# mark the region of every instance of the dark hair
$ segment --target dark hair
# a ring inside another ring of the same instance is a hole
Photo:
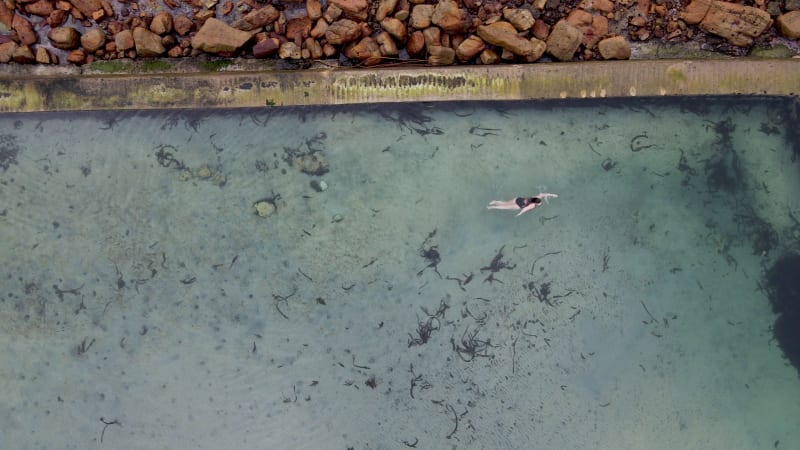
[[[542,202],[542,200],[538,197],[532,197],[530,200],[531,203],[538,204]]]

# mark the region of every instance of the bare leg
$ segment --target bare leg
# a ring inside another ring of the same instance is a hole
[[[519,206],[517,205],[515,200],[503,201],[493,200],[495,201],[491,201],[487,209],[493,209],[508,210],[519,209]]]

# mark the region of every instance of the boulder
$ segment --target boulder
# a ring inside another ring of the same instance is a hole
[[[382,59],[380,48],[376,41],[370,37],[366,37],[357,42],[359,43],[352,44],[345,48],[344,54],[349,58],[358,59],[363,65],[368,66],[378,64]]]
[[[420,4],[414,6],[411,13],[410,24],[413,28],[420,30],[430,27],[431,23],[431,18],[434,11],[434,5]]]
[[[518,56],[526,56],[533,55],[537,50],[535,45],[529,40],[519,35],[513,25],[508,22],[498,21],[488,25],[479,26],[477,31],[480,38],[489,43],[503,48]]]
[[[77,29],[70,27],[59,27],[51,29],[48,33],[48,39],[50,40],[54,47],[67,50],[73,49],[78,47],[80,40],[80,34]]]
[[[340,19],[329,25],[325,33],[325,37],[328,43],[335,45],[339,45],[351,42],[360,37],[362,30],[359,24],[349,19]]]
[[[382,21],[393,13],[397,5],[398,0],[380,0],[376,13],[375,17],[378,22]]]
[[[396,44],[389,33],[384,31],[375,36],[375,40],[378,45],[380,49],[381,55],[385,56],[389,56],[393,57],[399,54],[398,48]]]
[[[164,35],[172,32],[173,28],[173,17],[169,12],[165,11],[161,11],[153,17],[153,19],[150,25],[150,31],[151,31],[159,35]]]
[[[264,58],[275,54],[279,50],[280,46],[280,41],[275,38],[268,38],[261,41],[254,45],[253,50],[253,56],[257,58]]]
[[[505,20],[509,22],[519,31],[527,31],[534,25],[535,19],[531,11],[527,9],[505,8],[503,11],[503,16]]]
[[[93,28],[83,34],[80,38],[81,46],[88,52],[93,53],[99,49],[104,47],[106,39],[106,36],[103,30],[99,28]]]
[[[434,66],[439,65],[452,65],[454,61],[455,57],[455,52],[452,48],[441,46],[430,46],[428,49],[429,56],[428,59],[428,63]]]
[[[566,21],[575,27],[583,33],[582,43],[587,48],[592,49],[608,32],[608,19],[601,15],[592,14],[582,10],[576,9],[567,16]]]
[[[181,36],[185,36],[194,30],[195,26],[194,22],[188,17],[184,15],[179,15],[173,18],[173,27],[176,33]]]
[[[465,62],[470,60],[483,51],[486,47],[484,42],[479,36],[471,35],[460,43],[456,49],[456,55],[460,61]]]
[[[234,28],[215,18],[209,18],[192,39],[192,48],[210,53],[234,52],[243,46],[253,36],[249,32]]]
[[[322,5],[320,0],[306,0],[306,12],[308,17],[312,20],[317,20],[322,17]]]
[[[303,16],[298,18],[292,19],[287,22],[285,34],[286,37],[291,40],[295,39],[295,36],[298,35],[303,39],[307,38],[309,34],[312,27],[312,23],[311,19],[307,16]]]
[[[604,59],[629,59],[631,54],[631,47],[627,40],[621,36],[616,36],[601,40],[598,44],[599,52]]]
[[[800,10],[795,10],[779,16],[777,19],[778,28],[783,36],[790,39],[800,39]]]
[[[11,42],[0,43],[0,63],[6,63],[10,62],[18,45],[15,41],[9,41]]]
[[[408,41],[406,45],[406,49],[409,55],[413,56],[417,55],[421,53],[425,46],[425,39],[423,33],[420,31],[414,31],[409,37]]]
[[[43,47],[38,47],[36,50],[35,59],[37,64],[50,64],[54,62],[51,56],[47,50]]]
[[[143,57],[153,57],[162,55],[166,50],[161,41],[161,37],[154,33],[143,27],[136,27],[133,31],[133,38],[138,56]]]
[[[16,63],[21,64],[29,64],[35,62],[35,56],[30,46],[28,45],[19,45],[15,50],[13,54],[12,58]]]
[[[721,36],[735,46],[747,46],[753,43],[753,38],[758,36],[772,25],[771,16],[766,12],[754,7],[725,2],[714,1],[699,26],[703,31]]]
[[[404,22],[392,17],[382,19],[381,23],[381,27],[393,37],[400,42],[405,42],[407,35],[407,28]]]
[[[772,20],[768,13],[757,8],[738,4],[713,0],[693,0],[679,16],[688,24],[699,24],[699,28],[708,33],[715,34],[724,38],[734,45],[741,46],[747,46],[752,44],[753,38],[758,36],[771,26]]]
[[[14,15],[13,10],[7,7],[4,1],[0,1],[0,25],[1,25],[8,29],[12,29],[12,23]],[[0,31],[4,28],[0,27]]]
[[[570,61],[581,43],[583,36],[582,32],[564,20],[560,20],[553,27],[546,41],[547,51],[558,60],[563,61]]]
[[[301,47],[293,42],[285,42],[280,45],[279,52],[279,57],[282,59],[301,59]]]
[[[278,19],[280,13],[273,5],[268,5],[252,11],[233,23],[232,27],[240,30],[247,31],[255,30],[267,25],[271,24]]]
[[[25,5],[25,9],[29,14],[36,15],[42,17],[48,17],[54,10],[53,3],[49,0],[38,0],[34,2]]]
[[[38,40],[38,35],[35,33],[31,24],[28,20],[19,15],[15,14],[12,20],[12,27],[17,33],[22,45],[34,45]]]
[[[114,36],[114,40],[116,49],[123,51],[132,49],[135,45],[133,37],[133,34],[131,30],[122,30]]]
[[[466,9],[459,8],[458,3],[454,0],[439,0],[435,6],[431,18],[431,22],[439,27],[446,32],[453,33],[457,33],[464,32],[467,27],[467,13]]]
[[[368,18],[368,4],[367,0],[330,0],[326,3],[336,6],[343,12],[345,16],[363,21]]]
[[[86,17],[92,17],[92,15],[95,11],[102,10],[103,6],[101,0],[69,0],[69,3],[79,11]]]

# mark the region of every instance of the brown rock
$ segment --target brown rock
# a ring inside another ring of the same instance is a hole
[[[380,0],[376,13],[375,17],[378,22],[382,21],[393,13],[397,5],[398,0]]]
[[[251,31],[273,23],[279,18],[280,13],[273,5],[269,5],[252,11],[233,23],[231,27],[245,31]]]
[[[73,64],[80,65],[84,64],[86,61],[86,55],[83,50],[77,49],[70,52],[67,57],[67,61]]]
[[[780,15],[777,19],[777,26],[783,36],[790,39],[800,39],[800,10],[796,10]]]
[[[49,53],[46,48],[42,47],[38,47],[36,50],[35,59],[36,63],[41,64],[51,64],[52,61]]]
[[[150,31],[151,31],[159,35],[164,35],[172,32],[173,28],[173,17],[169,12],[165,11],[161,11],[153,17],[153,19],[150,25]]]
[[[210,53],[234,52],[244,45],[252,37],[251,33],[234,28],[217,19],[209,18],[206,22],[192,39],[192,48]]]
[[[288,20],[285,34],[288,39],[295,39],[295,36],[298,35],[303,39],[309,37],[309,33],[311,29],[312,23],[311,19],[307,16],[302,17]]]
[[[547,51],[557,59],[561,61],[568,61],[572,59],[582,40],[583,34],[576,28],[564,20],[560,20],[553,28],[546,41]]]
[[[425,44],[426,48],[430,48],[432,46],[437,46],[441,45],[441,30],[436,27],[429,27],[422,31],[423,35],[425,39]]]
[[[546,40],[549,34],[550,30],[550,26],[545,22],[543,20],[537,19],[533,27],[532,32],[533,36],[541,40]]]
[[[100,22],[105,16],[106,14],[104,10],[100,9],[95,11],[91,14],[92,19],[96,22]]]
[[[479,26],[477,31],[479,36],[485,41],[493,45],[499,46],[507,50],[516,55],[521,56],[533,55],[537,50],[535,45],[530,41],[519,35],[513,25],[508,22],[499,21],[488,25]]]
[[[66,19],[68,13],[65,10],[56,9],[47,17],[46,23],[52,28],[58,27],[62,25]]]
[[[346,57],[357,59],[365,66],[376,65],[382,60],[380,49],[378,45],[374,39],[370,37],[365,37],[357,43],[347,46],[344,52]]]
[[[420,31],[414,31],[409,37],[408,41],[406,45],[406,49],[410,56],[414,56],[420,54],[424,48],[425,44],[425,39],[423,33]]]
[[[527,31],[533,27],[535,20],[530,10],[526,9],[505,8],[503,11],[503,17],[515,27],[518,31]]]
[[[400,42],[405,42],[407,35],[407,29],[405,23],[395,18],[391,17],[387,17],[381,21],[381,27],[393,37]]]
[[[757,8],[738,4],[718,1],[714,1],[699,26],[703,31],[721,36],[735,46],[747,46],[753,43],[753,38],[758,36],[773,24],[771,16],[766,12]]]
[[[171,48],[167,51],[167,55],[172,58],[177,58],[182,56],[183,54],[183,50],[180,46],[176,46]]]
[[[301,59],[302,55],[301,47],[293,42],[286,42],[282,43],[279,49],[279,57],[282,59]]]
[[[434,10],[434,5],[422,4],[424,5],[415,5],[411,11],[410,26],[419,30],[427,28],[431,26],[431,20]]]
[[[320,18],[316,23],[309,33],[310,36],[315,39],[318,39],[324,36],[328,28],[328,23],[324,19]]]
[[[12,20],[12,28],[17,32],[21,45],[34,45],[38,40],[38,35],[35,33],[31,24],[28,20],[19,15],[15,14]]]
[[[501,59],[497,54],[497,53],[490,49],[486,49],[481,52],[480,56],[480,60],[482,64],[488,65],[495,64]]]
[[[630,25],[637,27],[642,27],[646,25],[647,23],[647,19],[642,16],[639,15],[632,17],[629,22]]]
[[[177,15],[173,20],[173,27],[176,33],[181,36],[185,36],[191,32],[194,28],[194,22],[188,17],[184,15]]]
[[[690,4],[685,7],[683,11],[680,12],[679,17],[687,23],[692,25],[700,23],[707,13],[713,0],[693,0]]]
[[[117,50],[124,51],[134,48],[135,44],[131,30],[123,30],[118,33],[114,36],[114,40]]]
[[[467,13],[466,9],[459,8],[456,0],[439,0],[435,7],[431,17],[431,22],[447,32],[454,33],[465,32],[467,25]]]
[[[0,24],[4,26],[9,29],[13,28],[12,27],[12,23],[14,14],[13,10],[7,7],[4,1],[0,1]]]
[[[35,62],[35,57],[31,48],[29,45],[19,45],[14,51],[12,58],[16,63],[21,64],[27,64]]]
[[[0,43],[0,63],[6,63],[10,62],[16,49],[18,46],[17,42],[11,41],[10,42]]]
[[[309,50],[311,59],[321,59],[323,56],[323,49],[320,43],[315,39],[308,37],[304,42],[305,48]]]
[[[154,33],[143,27],[136,27],[133,31],[133,38],[137,55],[141,57],[154,57],[162,55],[166,50],[161,41],[161,37]]]
[[[465,62],[470,60],[483,51],[486,47],[484,41],[476,35],[471,35],[458,45],[456,51],[456,55],[460,61]]]
[[[586,48],[593,48],[601,38],[605,36],[608,32],[608,21],[604,16],[592,14],[576,8],[567,16],[566,21],[571,25],[580,30],[583,34],[582,42]]]
[[[264,58],[275,54],[279,50],[280,46],[280,40],[273,38],[267,38],[255,44],[252,50],[254,57],[259,58]]]
[[[337,54],[337,49],[332,45],[327,43],[323,45],[323,54],[327,57],[331,57]]]
[[[544,54],[546,50],[546,45],[545,41],[538,39],[534,37],[530,39],[530,40],[535,50],[533,54],[524,56],[523,60],[530,63],[534,62],[541,58]]]
[[[308,17],[312,20],[317,20],[322,17],[322,6],[320,0],[306,0],[306,10]]]
[[[38,0],[34,2],[25,5],[25,10],[30,14],[31,14],[43,17],[48,17],[55,9],[52,2],[49,0]]]
[[[80,34],[77,29],[70,27],[58,27],[51,29],[48,33],[48,39],[50,40],[54,47],[67,50],[78,47],[80,40]]]
[[[106,39],[106,36],[103,30],[99,28],[93,28],[82,35],[80,38],[81,45],[87,52],[92,53],[104,47]]]
[[[631,49],[630,45],[624,37],[620,36],[614,36],[616,37],[607,38],[600,41],[598,45],[599,51],[601,55],[604,59],[629,59],[631,54]]]
[[[361,26],[357,23],[349,19],[341,19],[329,25],[325,35],[327,42],[333,45],[341,45],[358,39],[361,35]]]
[[[323,14],[323,17],[327,23],[331,24],[340,18],[342,14],[342,10],[335,5],[329,3],[328,6]]]
[[[343,12],[345,16],[363,21],[368,18],[368,4],[367,0],[329,0],[328,3],[336,6]]]
[[[379,47],[381,55],[386,56],[397,56],[399,53],[398,48],[396,44],[389,33],[384,31],[375,36],[375,40]]]
[[[86,17],[91,17],[94,12],[98,10],[102,10],[103,6],[100,0],[68,0],[72,5]]]
[[[604,13],[612,13],[614,10],[614,2],[610,0],[584,0],[580,3],[579,7],[583,9],[596,11]]]
[[[434,66],[445,65],[453,65],[455,57],[455,52],[452,48],[440,46],[432,46],[428,48],[429,55],[428,59],[428,63]]]

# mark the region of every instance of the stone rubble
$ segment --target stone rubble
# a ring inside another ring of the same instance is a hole
[[[579,2],[529,0],[160,0],[0,0],[0,63],[78,64],[126,58],[215,56],[299,60],[338,59],[342,64],[369,66],[404,61],[434,65],[516,63],[631,58],[631,43],[656,39],[677,44],[699,38],[710,49],[732,54],[746,54],[754,45],[765,45],[777,37],[791,42],[800,39],[800,0],[740,0],[745,3],[716,0],[653,0],[583,0]]]

